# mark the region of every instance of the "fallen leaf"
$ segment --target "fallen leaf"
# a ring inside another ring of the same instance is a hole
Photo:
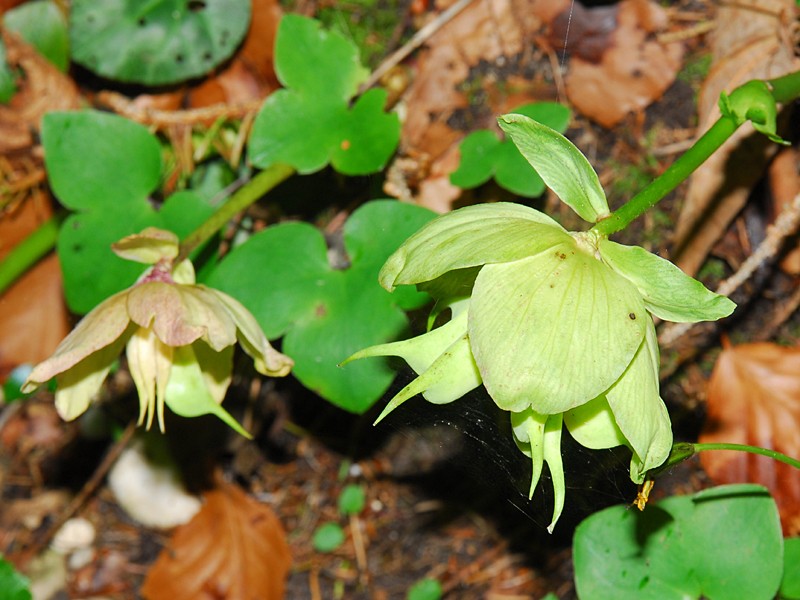
[[[148,573],[141,592],[147,600],[215,600],[221,598],[233,600],[283,600],[285,578],[291,562],[288,545],[280,522],[269,507],[251,498],[235,485],[223,484],[205,495],[205,503],[199,513],[187,524],[179,527]]]
[[[80,104],[77,89],[72,81],[15,34],[2,30],[2,39],[6,46],[7,60],[10,66],[21,70],[24,75],[19,82],[19,90],[12,98],[8,105],[0,104],[0,154],[7,154],[21,151],[26,152],[36,144],[35,134],[39,131],[41,117],[48,111],[75,109]]]
[[[597,35],[587,35],[578,49],[583,53],[570,58],[569,72],[565,80],[567,96],[577,110],[605,127],[611,127],[623,120],[628,113],[641,111],[661,96],[673,82],[682,63],[683,48],[680,43],[662,44],[653,35],[667,26],[665,10],[649,0],[624,0],[617,5],[617,28],[609,35],[601,30]]]
[[[800,175],[797,168],[798,155],[795,149],[790,146],[779,150],[774,160],[770,163],[768,171],[771,195],[774,207],[773,214],[776,215],[789,206],[797,195],[800,194]],[[780,261],[780,266],[783,271],[792,275],[800,275],[800,246],[796,246]]]
[[[698,98],[699,134],[708,129],[720,115],[717,103],[721,91],[730,91],[749,80],[775,78],[796,70],[800,64],[795,56],[792,33],[797,9],[793,0],[748,0],[747,2],[721,3],[718,9],[714,33],[711,39],[712,67]],[[687,274],[694,275],[705,261],[710,250],[743,207],[754,185],[762,176],[769,160],[778,147],[760,135],[754,135],[752,126],[747,122],[692,175],[676,228],[674,257],[677,263]]]
[[[544,85],[542,72],[533,68],[531,40],[543,30],[546,23],[569,5],[567,0],[524,0],[518,3],[507,0],[486,0],[472,3],[434,34],[417,54],[414,79],[403,96],[402,105],[405,114],[400,147],[386,193],[414,202],[440,212],[449,210],[451,203],[460,193],[460,189],[449,183],[449,175],[457,165],[457,145],[469,131],[482,128],[496,128],[496,115],[520,105],[541,100],[554,100],[554,88],[551,83]],[[445,8],[453,2],[442,2],[437,8]]]
[[[56,254],[50,254],[32,267],[0,296],[0,382],[4,381],[12,370],[19,365],[27,363],[35,364],[47,358],[69,331],[69,316],[64,302],[60,267]],[[27,237],[52,215],[49,199],[40,194],[39,201],[25,201],[13,210],[0,215],[0,261],[19,242]]]
[[[755,343],[726,348],[718,358],[709,383],[706,421],[699,439],[701,443],[724,442],[753,445],[773,449],[795,458],[800,457],[800,348],[788,348],[769,343]],[[784,532],[787,536],[800,534],[800,471],[777,461],[750,453],[725,451],[706,451],[700,453],[701,465],[717,484],[751,482],[765,485],[774,496],[780,512]]]

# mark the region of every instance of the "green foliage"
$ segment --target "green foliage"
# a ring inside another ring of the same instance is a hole
[[[341,546],[346,538],[343,529],[337,523],[327,522],[318,527],[313,535],[312,544],[316,551],[326,553],[332,552]]]
[[[344,409],[357,413],[367,410],[387,389],[395,373],[383,363],[367,361],[340,368],[335,366],[362,346],[394,340],[408,327],[404,311],[419,307],[427,301],[427,296],[410,289],[391,296],[377,284],[377,274],[386,257],[408,236],[435,215],[426,209],[393,201],[373,201],[356,210],[344,226],[344,244],[350,264],[347,269],[333,269],[328,260],[328,250],[322,234],[313,226],[303,223],[280,224],[258,233],[226,256],[210,276],[207,283],[236,297],[252,312],[269,338],[284,336],[282,350],[295,360],[294,374],[305,386]]]
[[[387,96],[384,90],[374,89],[362,94],[350,109],[349,104],[368,74],[360,64],[356,47],[340,34],[323,30],[317,21],[296,15],[286,15],[280,23],[275,47],[275,67],[277,76],[285,88],[274,93],[267,98],[255,121],[249,143],[249,156],[252,163],[262,168],[278,163],[288,164],[301,173],[310,173],[323,168],[330,162],[337,171],[350,175],[371,173],[383,168],[398,143],[400,127],[397,115],[382,112]]]
[[[206,74],[232,55],[247,32],[250,20],[251,0],[155,0],[148,2],[137,0],[113,0],[102,2],[94,0],[72,0],[70,12],[70,37],[73,60],[100,75],[114,80],[151,85],[171,84]]]
[[[178,192],[167,199],[160,210],[153,209],[148,197],[158,184],[161,176],[161,152],[157,139],[142,126],[124,118],[95,111],[49,113],[44,117],[42,135],[46,166],[51,187],[63,205],[74,212],[65,221],[60,231],[57,246],[64,276],[65,293],[70,310],[83,314],[111,295],[130,285],[143,270],[141,265],[121,259],[111,251],[111,244],[126,236],[152,226],[170,230],[183,237],[210,216],[212,209],[204,199],[190,191]]]
[[[0,38],[0,103],[7,104],[15,94],[17,90],[16,79],[16,74],[8,63],[5,42]]]
[[[366,495],[363,487],[355,484],[350,484],[343,489],[339,497],[338,506],[340,514],[347,516],[360,513],[365,508]]]
[[[8,403],[24,398],[29,394],[22,392],[21,387],[32,370],[32,366],[28,364],[24,364],[15,368],[9,375],[7,379],[0,389],[0,398],[3,402]]]
[[[800,600],[800,537],[788,538],[784,540],[784,569],[783,578],[781,583],[779,597],[783,600]]]
[[[576,529],[573,548],[576,588],[582,600],[631,599],[674,600],[705,597],[711,600],[767,600],[774,597],[780,583],[783,564],[782,540],[777,508],[765,488],[754,485],[731,485],[709,489],[690,496],[668,498],[639,512],[620,504],[588,517]]]
[[[426,578],[418,581],[410,588],[406,596],[407,600],[439,600],[442,596],[443,592],[441,584],[436,579]]]
[[[501,141],[491,130],[479,130],[468,135],[462,142],[460,146],[461,159],[458,168],[450,176],[451,183],[463,188],[474,188],[494,177],[500,186],[520,196],[533,197],[541,195],[545,188],[544,182],[535,170],[530,168],[528,163],[510,139]],[[511,112],[529,117],[559,132],[563,132],[568,125],[570,113],[568,108],[558,103],[541,102],[522,106]]]
[[[21,35],[24,40],[35,47],[37,51],[62,72],[66,71],[69,63],[69,43],[66,20],[56,4],[50,0],[35,0],[16,7],[3,15],[3,25],[8,29]]]
[[[32,595],[29,589],[30,582],[27,577],[18,572],[10,562],[0,558],[0,600],[31,600]]]

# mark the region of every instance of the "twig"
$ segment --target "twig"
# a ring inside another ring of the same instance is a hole
[[[84,485],[79,494],[75,496],[69,504],[43,534],[36,537],[31,545],[26,549],[13,561],[19,569],[24,569],[28,562],[41,553],[54,536],[66,522],[75,515],[96,491],[111,468],[132,438],[136,428],[136,421],[131,421],[120,437],[111,447],[88,481]]]
[[[751,277],[758,267],[774,257],[787,237],[794,234],[800,225],[800,194],[797,194],[791,204],[786,206],[772,225],[767,228],[766,237],[751,256],[746,259],[737,272],[721,283],[716,291],[719,295],[729,296]],[[676,323],[665,327],[658,339],[663,346],[671,346],[691,329],[696,323]]]
[[[409,41],[383,61],[359,88],[359,93],[362,93],[374,85],[390,70],[413,52],[443,26],[469,5],[474,0],[458,0],[458,1],[417,32]]]

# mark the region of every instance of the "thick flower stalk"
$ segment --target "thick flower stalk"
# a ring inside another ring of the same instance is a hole
[[[138,391],[140,407],[139,423],[150,427],[156,414],[160,429],[164,431],[164,405],[185,418],[213,413],[241,434],[250,435],[220,406],[231,380],[234,344],[238,341],[246,353],[253,358],[256,370],[264,375],[285,376],[294,365],[291,359],[272,348],[255,319],[237,300],[217,290],[196,283],[192,264],[187,260],[172,266],[178,254],[178,240],[174,233],[149,227],[140,234],[128,236],[113,245],[114,252],[123,258],[152,265],[133,286],[108,298],[85,316],[57,348],[53,356],[34,367],[22,390],[29,391],[56,377],[55,401],[58,412],[66,420],[72,420],[85,412],[98,393],[114,361],[125,348],[132,378]]]
[[[434,403],[452,402],[482,382],[499,408],[510,411],[515,442],[533,460],[532,495],[545,461],[548,465],[555,490],[554,527],[563,507],[565,487],[560,450],[562,423],[583,446],[599,449],[625,444],[632,450],[631,479],[641,484],[647,472],[665,461],[673,444],[669,417],[658,390],[659,355],[652,316],[685,323],[728,316],[736,306],[729,299],[713,293],[667,261],[638,247],[622,246],[593,231],[569,232],[548,216],[533,209],[508,202],[467,207],[439,217],[410,238],[386,261],[379,280],[388,291],[399,285],[416,285],[437,298],[437,306],[452,306],[452,320],[416,338],[363,350],[351,358],[381,355],[401,355],[420,376],[393,398],[380,418],[418,392]],[[566,138],[529,118],[514,114],[501,117],[500,124],[550,188],[583,219],[595,223],[610,214],[603,188],[587,160]]]

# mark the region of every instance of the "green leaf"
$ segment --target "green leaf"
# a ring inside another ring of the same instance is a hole
[[[70,11],[70,38],[73,60],[100,75],[114,80],[151,85],[161,85],[174,83],[206,74],[232,55],[244,37],[249,27],[251,0],[153,0],[147,3],[136,0],[110,0],[103,2],[92,0],[73,0]]]
[[[710,291],[703,284],[687,275],[671,262],[661,258],[637,246],[626,246],[604,239],[598,245],[601,256],[614,270],[633,283],[639,290],[644,298],[647,309],[661,319],[678,322],[694,322],[716,320],[730,315],[737,306],[730,299]]]
[[[364,510],[366,499],[366,495],[363,486],[350,484],[343,489],[339,497],[338,504],[339,513],[345,516],[356,515]]]
[[[6,46],[4,42],[0,37],[0,104],[7,104],[16,93],[17,89],[16,81],[17,77],[15,73],[11,68],[7,60]]]
[[[331,162],[338,171],[349,175],[366,174],[382,169],[394,151],[399,139],[400,124],[396,114],[383,113],[387,93],[382,90],[371,90],[362,95],[351,109],[348,105],[368,73],[360,64],[356,47],[340,34],[323,30],[317,21],[297,15],[287,15],[281,20],[276,40],[275,57],[276,74],[286,89],[279,90],[268,97],[255,120],[249,143],[249,158],[254,165],[264,168],[277,163],[286,163],[301,173],[309,173],[319,170]]]
[[[605,195],[596,173],[582,153],[564,136],[524,115],[508,114],[500,117],[498,123],[505,133],[509,135],[521,153],[536,170],[545,182],[563,201],[585,220],[594,222],[610,214]]]
[[[340,368],[336,365],[361,348],[394,340],[407,328],[408,321],[401,308],[420,306],[426,297],[413,291],[397,298],[380,288],[377,281],[379,266],[401,241],[433,217],[434,213],[423,208],[392,201],[372,201],[355,211],[345,225],[343,236],[351,267],[343,270],[334,270],[328,262],[326,241],[318,230],[306,223],[287,223],[268,228],[252,237],[225,257],[209,277],[207,284],[233,295],[252,312],[269,338],[284,336],[282,351],[295,360],[294,374],[304,385],[340,407],[358,413],[365,411],[386,391],[395,374],[383,361],[359,361]]]
[[[476,279],[469,311],[469,336],[473,354],[488,392],[500,408],[517,412],[530,407],[542,414],[560,413],[588,402],[608,389],[625,371],[642,342],[648,317],[640,295],[633,285],[584,251],[571,238],[536,255],[509,263],[486,265]]]
[[[30,583],[29,579],[17,571],[11,563],[0,557],[0,599],[5,600],[31,600]]]
[[[626,505],[615,506],[595,514],[583,521],[576,529],[573,548],[576,588],[581,600],[683,600],[703,597],[712,600],[749,600],[773,598],[777,591],[783,564],[780,526],[776,505],[765,489],[754,485],[732,485],[709,489],[693,496],[673,497],[647,506],[644,512],[635,511]]]
[[[24,40],[35,47],[40,54],[64,73],[69,65],[69,44],[66,19],[53,1],[49,0],[35,0],[21,5],[5,13],[3,17],[3,23],[6,28],[21,35]]]
[[[344,543],[345,537],[344,532],[338,524],[331,522],[320,525],[315,532],[312,539],[312,544],[315,550],[319,552],[328,553],[332,552],[338,548]]]
[[[473,188],[486,182],[494,175],[497,183],[506,189],[520,196],[533,197],[539,196],[544,190],[544,181],[530,165],[511,141],[499,141],[494,133],[488,130],[482,130],[471,133],[460,144],[461,161],[456,171],[451,174],[450,179],[453,184],[463,188]],[[555,103],[544,102],[525,105],[515,109],[512,113],[525,115],[558,131],[563,131],[568,123],[570,112],[565,106]]]
[[[418,581],[409,589],[406,598],[408,600],[440,600],[443,593],[442,586],[436,579],[426,578]]]
[[[95,111],[49,112],[43,119],[42,139],[45,152],[45,162],[51,187],[63,205],[76,212],[67,218],[60,230],[57,247],[64,275],[65,293],[70,309],[78,313],[85,313],[112,294],[132,284],[143,269],[142,265],[123,260],[111,252],[110,245],[123,237],[151,226],[172,230],[180,236],[186,235],[213,213],[213,207],[192,191],[180,192],[170,196],[158,212],[151,206],[148,197],[158,184],[161,173],[161,156],[158,141],[143,126],[118,116]]]
[[[782,600],[800,600],[800,537],[793,537],[784,540],[784,567],[779,596]]]
[[[50,112],[43,117],[42,141],[45,152],[45,163],[49,181],[61,203],[71,210],[86,210],[109,206],[135,207],[141,210],[148,206],[147,197],[155,188],[161,176],[161,155],[158,141],[144,126],[113,114],[87,110],[71,112]]]
[[[391,290],[397,285],[421,283],[434,280],[452,270],[499,262],[511,261],[535,255],[555,245],[573,239],[559,224],[539,211],[514,203],[495,203],[470,206],[440,216],[411,237],[387,260],[380,273],[380,282],[387,290]]]

